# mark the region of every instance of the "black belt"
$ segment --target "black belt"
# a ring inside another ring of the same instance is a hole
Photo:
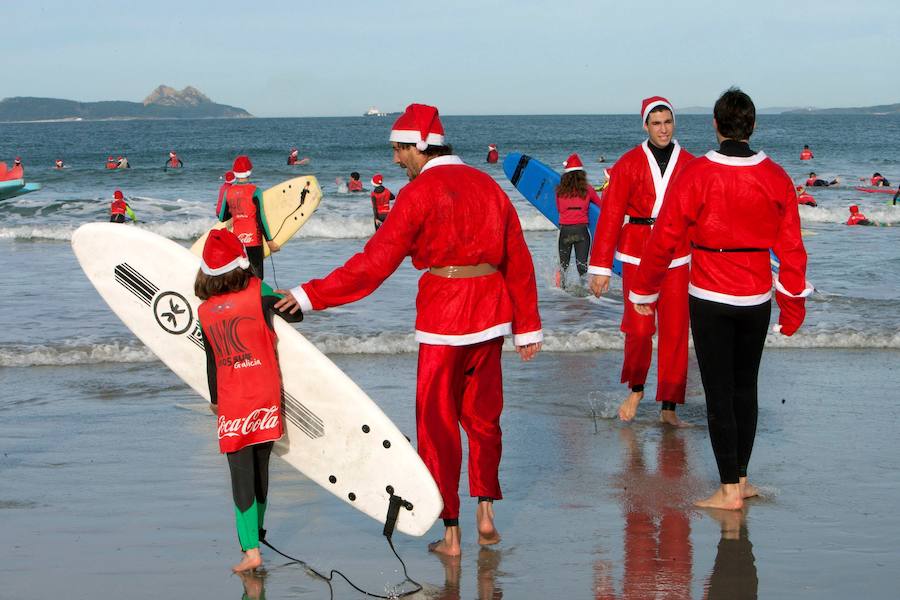
[[[712,248],[698,245],[691,241],[691,248],[708,252],[726,253],[741,252],[769,252],[769,248]]]
[[[647,217],[640,217],[628,216],[628,221],[630,224],[641,225],[645,225],[652,226],[655,222],[657,218]]]

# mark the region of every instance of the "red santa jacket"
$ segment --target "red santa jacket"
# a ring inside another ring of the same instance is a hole
[[[762,304],[771,298],[773,282],[769,250],[773,250],[780,262],[779,274],[774,281],[781,313],[780,322],[783,334],[790,335],[801,325],[805,314],[805,298],[814,290],[805,277],[807,255],[801,238],[799,212],[793,183],[783,169],[761,152],[747,158],[729,156],[712,151],[688,164],[674,181],[646,249],[629,298],[634,303],[654,302],[671,258],[687,239],[692,246],[690,296],[736,306],[752,306]]]
[[[508,197],[489,175],[466,165],[456,156],[442,156],[429,160],[419,175],[399,192],[389,217],[360,252],[323,279],[312,280],[291,290],[302,308],[319,310],[356,301],[373,292],[410,255],[415,269],[486,264],[496,265],[499,271],[485,276],[466,278],[447,278],[425,272],[420,279],[417,299],[416,338],[421,343],[456,346],[473,344],[514,333],[516,346],[542,341],[541,323],[538,311],[536,283],[532,259],[524,238],[516,211]]]
[[[596,228],[588,272],[592,274],[611,276],[614,257],[624,263],[639,265],[652,230],[651,226],[623,222],[626,217],[645,218],[657,218],[663,203],[663,199],[671,179],[694,157],[676,142],[665,175],[661,174],[657,163],[646,140],[622,156],[611,170],[609,184],[602,196],[602,212]],[[676,251],[670,267],[682,266],[689,262],[691,256],[685,242]]]
[[[811,150],[807,149],[803,149],[800,153],[800,160],[809,160],[813,158],[813,154]]]

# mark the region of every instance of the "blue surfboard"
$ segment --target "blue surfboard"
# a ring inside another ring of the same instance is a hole
[[[0,181],[0,200],[8,199],[39,190],[42,186],[37,183],[25,183],[24,179],[17,179],[15,180]]]
[[[504,173],[516,189],[540,212],[557,227],[559,227],[559,215],[557,207],[555,191],[560,182],[561,176],[550,167],[531,157],[520,153],[513,152],[508,154],[504,160],[503,165]],[[600,215],[600,208],[593,203],[589,203],[589,232],[593,237]],[[622,267],[620,261],[614,260],[612,271],[621,277]]]

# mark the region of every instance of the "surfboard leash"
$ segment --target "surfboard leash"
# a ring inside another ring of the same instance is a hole
[[[308,571],[326,582],[329,587],[331,599],[334,594],[332,584],[336,575],[344,579],[352,588],[368,597],[387,599],[403,598],[418,593],[424,589],[422,585],[409,576],[405,563],[399,555],[392,542],[392,536],[400,508],[405,502],[400,496],[390,495],[388,511],[383,533],[391,550],[401,565],[405,578],[401,584],[408,581],[413,584],[416,588],[403,592],[399,592],[389,595],[379,594],[362,589],[351,581],[347,576],[337,569],[330,569],[328,577],[315,569],[305,561],[291,556],[279,550],[265,539],[265,530],[260,530],[260,542],[278,554],[287,559],[302,566]]]

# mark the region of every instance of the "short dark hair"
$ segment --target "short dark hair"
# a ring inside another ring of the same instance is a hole
[[[360,179],[360,175],[359,172],[354,172],[356,171],[352,172],[351,171],[350,177],[355,180],[356,180]]]
[[[202,300],[206,300],[214,296],[242,290],[248,286],[252,273],[248,270],[238,267],[230,271],[221,275],[209,275],[200,270],[198,270],[194,286],[194,292],[197,297]]]
[[[446,144],[448,145],[429,145],[422,153],[430,157],[452,155],[453,153],[452,145]],[[415,147],[415,143],[395,142],[399,148]]]
[[[756,114],[755,105],[748,95],[736,87],[731,87],[723,93],[715,103],[713,114],[719,133],[726,138],[736,140],[744,140],[749,139],[753,132]]]
[[[649,123],[649,119],[651,115],[658,112],[667,111],[672,112],[668,106],[664,105],[658,105],[649,111],[645,120],[645,125]]]

